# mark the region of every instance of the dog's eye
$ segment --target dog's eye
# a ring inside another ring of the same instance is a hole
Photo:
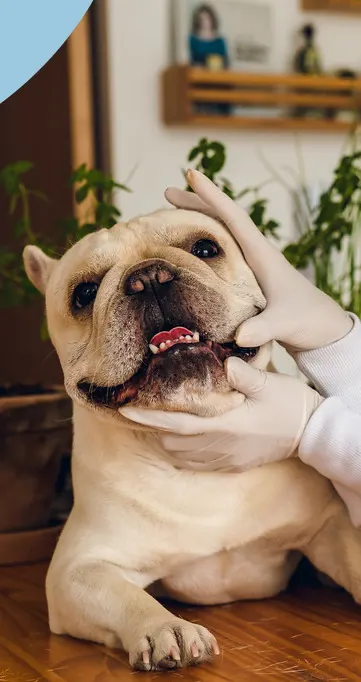
[[[73,298],[73,307],[78,310],[87,307],[90,303],[94,301],[95,297],[96,297],[99,286],[96,282],[83,282],[76,287],[74,291]]]
[[[206,239],[202,239],[195,243],[192,249],[192,254],[198,258],[203,259],[212,258],[218,255],[219,251],[218,245],[214,242],[210,240]]]

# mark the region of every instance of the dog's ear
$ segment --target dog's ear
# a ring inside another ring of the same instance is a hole
[[[50,276],[55,266],[57,261],[48,256],[39,248],[32,245],[25,246],[23,253],[23,257],[26,274],[33,285],[43,294],[45,294],[46,286]]]

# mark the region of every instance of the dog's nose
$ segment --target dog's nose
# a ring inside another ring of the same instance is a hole
[[[174,280],[176,276],[176,271],[170,264],[160,261],[158,261],[135,269],[127,278],[125,282],[125,290],[127,295],[134,295],[156,289]]]

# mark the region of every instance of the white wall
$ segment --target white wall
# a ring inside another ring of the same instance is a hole
[[[130,182],[134,194],[121,196],[120,201],[125,217],[154,210],[164,204],[163,189],[170,184],[184,186],[180,168],[185,166],[188,149],[203,135],[221,140],[227,145],[229,157],[225,174],[240,188],[258,184],[270,176],[259,157],[260,150],[278,170],[285,166],[297,168],[294,133],[209,129],[175,129],[164,126],[161,121],[159,85],[159,74],[168,65],[169,45],[169,0],[108,0],[108,15],[112,145],[114,174],[121,181],[125,181],[136,166]],[[275,64],[280,72],[286,72],[295,48],[297,31],[304,21],[312,20],[318,27],[318,41],[326,70],[345,66],[361,70],[361,17],[356,16],[302,13],[298,8],[299,0],[272,0],[274,11]],[[344,135],[308,133],[298,135],[305,161],[306,174],[310,183],[328,180],[344,143]],[[268,186],[264,193],[270,197],[272,214],[281,220],[284,230],[284,238],[292,234],[290,200],[283,188],[276,184]]]
[[[183,185],[180,168],[185,166],[187,152],[202,134],[215,139],[221,139],[227,146],[229,154],[226,175],[239,187],[257,184],[270,176],[259,157],[259,149],[279,169],[285,166],[297,167],[294,133],[210,129],[175,129],[164,126],[161,121],[159,85],[159,74],[168,65],[169,31],[169,0],[108,0],[108,12],[113,170],[119,180],[124,181],[136,166],[130,182],[134,194],[120,198],[125,217],[153,210],[163,203],[163,189],[170,184]],[[275,60],[279,71],[286,71],[294,50],[296,32],[303,22],[310,19],[319,27],[318,43],[324,56],[324,64],[327,69],[343,66],[361,69],[361,17],[323,13],[307,14],[298,10],[298,0],[273,0],[274,12]],[[342,135],[309,133],[298,135],[305,159],[307,173],[310,183],[323,179],[327,180],[340,152],[344,139]],[[286,230],[290,220],[290,202],[284,190],[275,184],[266,189],[271,200],[272,212],[282,220]]]

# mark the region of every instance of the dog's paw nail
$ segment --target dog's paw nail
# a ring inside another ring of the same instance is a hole
[[[173,646],[170,650],[170,658],[171,658],[176,661],[180,661],[181,659],[179,651],[174,647]]]
[[[194,642],[191,646],[191,651],[193,658],[198,658],[200,654],[199,651],[197,644]]]
[[[142,659],[145,666],[149,666],[150,664],[150,658],[149,651],[144,651],[142,654]]]
[[[220,655],[220,649],[218,644],[216,640],[215,639],[212,643],[212,649],[215,655]]]

